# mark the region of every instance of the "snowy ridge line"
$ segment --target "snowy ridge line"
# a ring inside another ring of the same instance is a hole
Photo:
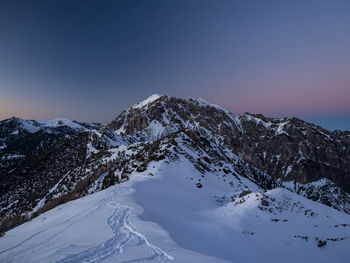
[[[132,108],[141,108],[147,105],[148,104],[149,104],[163,96],[164,95],[157,94],[153,94],[151,95],[146,99],[132,106]]]
[[[211,262],[255,262],[272,254],[277,256],[269,258],[269,262],[277,263],[284,254],[286,263],[301,262],[300,255],[315,262],[326,263],[336,255],[341,259],[347,259],[350,253],[344,249],[349,243],[349,227],[336,225],[349,223],[350,216],[297,195],[285,189],[278,188],[266,191],[247,178],[222,171],[214,171],[215,163],[207,164],[209,169],[204,172],[196,170],[191,160],[205,159],[210,156],[211,152],[205,152],[205,147],[197,147],[188,140],[190,137],[184,135],[182,139],[177,137],[175,145],[186,143],[181,149],[186,152],[176,159],[153,162],[142,172],[133,172],[129,181],[63,205],[42,215],[23,225],[8,232],[0,241],[0,248],[5,247],[12,243],[11,249],[0,254],[0,261],[22,262],[24,258],[28,262],[135,262]],[[102,228],[109,234],[95,240],[84,241],[84,237],[77,238],[87,228]],[[60,216],[60,209],[66,214],[75,213],[75,219],[68,220],[64,215],[60,220],[54,219]],[[28,232],[30,239],[23,243],[13,240]],[[323,242],[328,239],[327,250],[319,250],[317,238]],[[223,204],[216,201],[219,195],[231,199]],[[221,167],[225,169],[234,167],[228,159]],[[253,253],[239,253],[248,249]],[[197,252],[197,260],[190,259]],[[181,257],[178,252],[187,253]],[[38,254],[43,257],[31,258]],[[197,187],[197,182],[201,182],[201,187]],[[165,145],[159,148],[170,148]],[[169,225],[167,220],[173,220]],[[206,255],[214,258],[209,259]]]
[[[40,130],[42,129],[47,131],[50,132],[50,129],[55,129],[64,126],[66,126],[74,130],[79,131],[84,131],[92,129],[94,127],[98,127],[99,124],[89,123],[81,123],[63,118],[57,118],[50,120],[26,120],[19,118],[14,117],[12,118],[0,121],[0,125],[12,122],[16,122],[20,129],[21,128],[30,133],[35,133]],[[11,134],[16,135],[18,134],[18,130],[14,130]]]

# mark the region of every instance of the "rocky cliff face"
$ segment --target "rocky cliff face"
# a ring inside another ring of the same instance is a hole
[[[265,172],[274,178],[284,181],[294,181],[304,184],[316,181],[322,178],[328,178],[345,191],[350,192],[350,132],[343,132],[337,131],[331,132],[313,124],[305,122],[296,118],[268,118],[259,114],[232,114],[218,106],[210,104],[199,98],[187,100],[165,96],[161,96],[141,107],[132,107],[124,112],[106,126],[117,131],[122,135],[130,135],[134,134],[144,139],[157,139],[182,129],[203,130],[208,136],[213,138],[230,149],[236,154],[241,156],[244,160]]]

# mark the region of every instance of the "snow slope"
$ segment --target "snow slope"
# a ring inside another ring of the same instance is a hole
[[[161,172],[160,179],[155,182],[151,180],[136,184],[135,201],[146,210],[140,218],[155,222],[167,230],[176,243],[185,248],[227,260],[231,262],[348,262],[350,252],[346,249],[350,244],[348,237],[350,233],[350,226],[341,227],[337,225],[350,223],[350,216],[323,205],[313,202],[285,189],[279,188],[263,193],[252,193],[220,207],[214,201],[213,197],[219,194],[229,193],[230,189],[225,184],[219,184],[215,177],[207,177],[208,181],[199,189],[195,189],[185,182],[196,176],[191,164],[181,159],[181,169],[176,164],[168,166]],[[326,240],[329,238],[346,238],[341,241],[328,241],[328,245],[324,248],[319,248],[317,239]],[[265,210],[261,203],[262,197],[269,201],[271,212]]]
[[[147,170],[141,173],[133,173],[129,181],[57,207],[18,227],[7,232],[0,240],[0,262],[7,262],[283,262],[347,262],[350,257],[349,245],[350,225],[350,216],[297,195],[285,189],[278,188],[264,193],[260,188],[245,178],[239,178],[252,192],[228,202],[218,202],[220,195],[231,195],[234,188],[213,174],[201,174],[186,158],[182,157],[174,162],[166,161],[151,162]],[[327,241],[326,247],[317,247],[318,239]],[[196,183],[201,178],[202,187],[197,187]]]
[[[222,260],[184,249],[175,244],[166,231],[154,223],[140,220],[138,216],[143,212],[143,208],[134,202],[134,183],[142,181],[150,176],[135,175],[133,179],[123,184],[111,187],[105,190],[79,199],[57,207],[18,227],[7,232],[5,236],[0,239],[0,262],[150,262],[157,261],[184,262],[188,261],[197,262],[228,262]]]

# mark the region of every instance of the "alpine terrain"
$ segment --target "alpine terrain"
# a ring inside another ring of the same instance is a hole
[[[0,122],[0,211],[1,219],[0,262],[244,262],[350,262],[350,132],[330,131],[296,118],[269,118],[259,114],[233,114],[200,98],[184,99],[169,96],[153,95],[124,111],[112,121],[103,124],[83,123],[61,119],[49,121],[29,121],[13,118]]]

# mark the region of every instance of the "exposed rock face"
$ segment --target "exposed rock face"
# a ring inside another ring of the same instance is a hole
[[[343,132],[341,136],[294,118],[279,121],[277,128],[271,127],[266,128],[262,124],[242,121],[242,125],[250,136],[244,136],[243,143],[241,147],[243,158],[274,177],[286,181],[294,180],[303,184],[312,182],[323,178],[327,178],[331,180],[348,192],[350,191],[350,162],[349,141]],[[252,136],[254,127],[259,126],[261,136]],[[244,144],[251,146],[244,148]],[[274,121],[270,118],[269,122]]]
[[[304,184],[300,184],[295,182],[291,182],[285,183],[285,187],[311,200],[333,207],[339,210],[350,214],[349,198],[350,196],[349,194],[345,192],[340,190],[340,188],[336,186],[333,182],[324,178],[316,182]]]
[[[313,124],[305,122],[296,118],[268,118],[260,114],[232,114],[217,106],[208,103],[200,99],[185,100],[167,96],[163,96],[140,108],[131,108],[123,112],[113,121],[106,126],[117,131],[124,135],[138,134],[142,138],[158,139],[172,132],[188,128],[205,131],[209,137],[215,137],[218,142],[228,147],[236,154],[241,155],[243,159],[275,178],[279,178],[283,181],[295,181],[303,184],[312,182],[324,178],[328,178],[350,194],[350,132],[343,132],[337,131],[331,132]]]

